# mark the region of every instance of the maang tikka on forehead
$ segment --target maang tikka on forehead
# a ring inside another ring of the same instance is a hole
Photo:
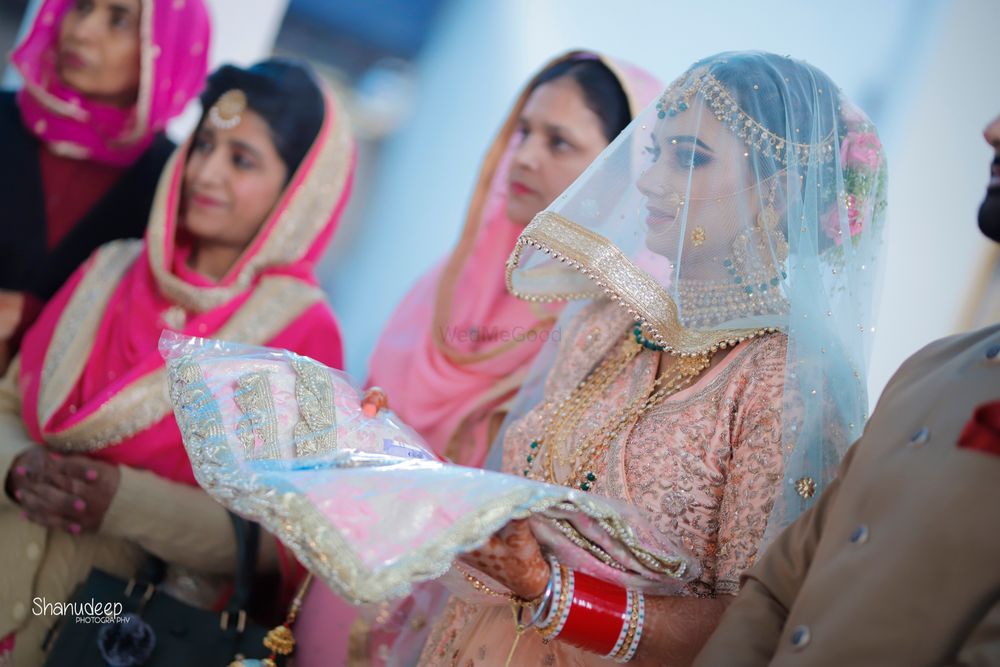
[[[709,72],[704,71],[693,76],[693,80],[688,75],[677,80],[665,91],[656,104],[658,119],[673,117],[689,109],[692,98],[698,94],[702,96],[712,114],[750,147],[764,155],[784,164],[807,164],[812,157],[818,157],[821,162],[832,162],[834,155],[835,138],[833,131],[817,144],[792,142],[773,132],[739,106],[736,100],[726,87]],[[755,83],[752,90],[756,91],[761,88]],[[820,95],[823,89],[818,89]]]
[[[239,125],[242,120],[241,115],[248,105],[247,95],[241,89],[231,89],[220,96],[213,106],[209,109],[208,118],[210,123],[218,129],[232,129]]]

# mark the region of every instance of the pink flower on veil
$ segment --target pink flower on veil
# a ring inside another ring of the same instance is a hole
[[[852,193],[845,196],[845,207],[847,211],[849,235],[851,239],[862,232],[864,227],[864,220],[856,197]],[[823,219],[823,231],[838,247],[843,241],[843,236],[840,224],[839,208],[835,208]]]
[[[878,212],[884,186],[884,177],[882,144],[870,125],[862,124],[847,132],[842,141],[840,149],[841,167],[843,171],[843,189],[827,214],[822,217],[822,231],[838,246],[843,244],[845,226],[840,214],[842,208],[847,213],[846,228],[849,238],[853,239],[861,233],[872,216]],[[877,200],[872,202],[872,196]]]
[[[851,131],[845,137],[841,146],[841,156],[842,166],[846,168],[864,168],[874,172],[878,168],[881,160],[882,145],[877,135],[872,132],[861,132]]]

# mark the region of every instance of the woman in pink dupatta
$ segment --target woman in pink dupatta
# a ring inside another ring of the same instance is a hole
[[[200,594],[202,603],[211,604],[219,588],[206,587],[203,575],[229,575],[235,563],[235,545],[227,513],[197,488],[173,414],[157,344],[162,330],[287,348],[335,367],[342,364],[341,338],[337,324],[312,271],[332,235],[349,194],[355,153],[345,116],[306,69],[293,63],[269,60],[246,70],[226,66],[213,76],[203,101],[207,110],[193,138],[174,155],[162,177],[145,241],[122,241],[103,246],[73,276],[47,307],[27,336],[0,393],[0,468],[7,482],[0,503],[1,563],[0,596],[13,607],[0,616],[0,637],[14,637],[13,656],[19,666],[43,662],[42,638],[56,619],[26,613],[32,598],[64,601],[94,566],[127,579],[149,551],[170,564],[178,595]],[[272,564],[283,557],[273,540],[264,540],[262,558]]]
[[[0,165],[0,198],[5,204],[5,215],[0,225],[0,374],[17,351],[19,340],[46,303],[97,247],[118,238],[142,237],[159,177],[175,146],[163,133],[169,120],[179,115],[204,86],[210,42],[210,20],[203,0],[45,0],[10,60],[25,83],[18,91],[0,91],[0,143],[4,148],[4,160]]]
[[[654,77],[633,65],[578,50],[557,57],[543,67],[523,89],[487,153],[472,198],[461,237],[452,253],[417,282],[388,321],[371,357],[369,383],[385,389],[392,409],[421,434],[436,453],[460,464],[480,467],[506,411],[506,404],[516,392],[532,360],[550,335],[558,311],[525,303],[509,295],[504,284],[504,264],[523,226],[579,175],[597,155],[657,93],[661,85]],[[594,126],[589,135],[581,125],[588,122]]]
[[[549,336],[559,310],[531,305],[508,295],[504,282],[504,265],[518,236],[530,219],[580,174],[596,156],[656,94],[662,85],[652,75],[630,64],[588,52],[576,51],[561,55],[545,65],[522,90],[485,157],[459,242],[453,252],[417,282],[391,317],[372,355],[368,383],[385,389],[392,409],[423,436],[436,453],[464,465],[482,466],[490,444],[530,364]],[[390,628],[407,610],[418,627],[439,603],[436,586],[424,587],[394,614],[380,610],[373,629],[354,608],[320,585],[311,587],[299,621],[297,659],[301,666],[336,664],[382,664],[397,631]],[[420,636],[406,641],[419,644]]]

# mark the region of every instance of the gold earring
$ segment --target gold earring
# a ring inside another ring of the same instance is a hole
[[[685,200],[677,193],[671,193],[669,197],[668,196],[668,201],[676,206],[674,217],[676,219],[680,219],[682,211],[685,204]]]
[[[699,225],[692,230],[691,235],[691,242],[694,247],[699,247],[705,243],[706,237],[706,232],[704,228]]]
[[[757,220],[758,228],[763,231],[769,230],[775,227],[779,221],[779,216],[775,208],[774,201],[776,196],[777,182],[773,183],[769,192],[766,206],[758,213]]]

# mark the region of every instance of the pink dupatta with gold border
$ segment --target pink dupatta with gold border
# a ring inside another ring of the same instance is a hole
[[[504,282],[504,265],[522,229],[506,217],[507,177],[518,122],[532,86],[530,81],[520,94],[485,157],[468,210],[461,237],[451,254],[416,283],[390,318],[372,354],[368,384],[385,388],[394,411],[415,428],[438,454],[464,465],[483,465],[491,442],[506,412],[506,404],[515,395],[532,360],[543,345],[561,309],[527,303],[509,295]],[[663,88],[656,78],[636,66],[590,52],[572,51],[550,60],[539,72],[565,60],[599,58],[617,77],[627,97],[633,117]],[[455,332],[476,333],[463,342]]]
[[[216,284],[198,276],[182,265],[187,249],[178,239],[178,209],[188,143],[176,150],[161,178],[145,240],[113,242],[99,249],[60,290],[25,337],[21,351],[19,382],[23,397],[22,416],[33,440],[60,452],[83,453],[115,463],[150,470],[166,478],[194,485],[195,481],[170,405],[164,367],[156,346],[163,329],[249,343],[266,343],[296,350],[336,367],[343,363],[340,330],[312,272],[315,264],[334,231],[350,193],[355,159],[354,146],[346,116],[333,97],[328,95],[324,122],[308,154],[293,175],[281,198],[254,240],[227,276]]]
[[[138,98],[133,106],[123,109],[93,102],[62,83],[55,68],[61,20],[76,0],[44,0],[29,31],[12,55],[12,62],[24,79],[24,85],[16,97],[24,125],[56,154],[119,166],[131,165],[144,153],[157,133],[163,131],[168,121],[181,113],[185,107],[202,89],[207,74],[211,27],[208,12],[202,0],[141,0],[140,33],[140,78]]]

